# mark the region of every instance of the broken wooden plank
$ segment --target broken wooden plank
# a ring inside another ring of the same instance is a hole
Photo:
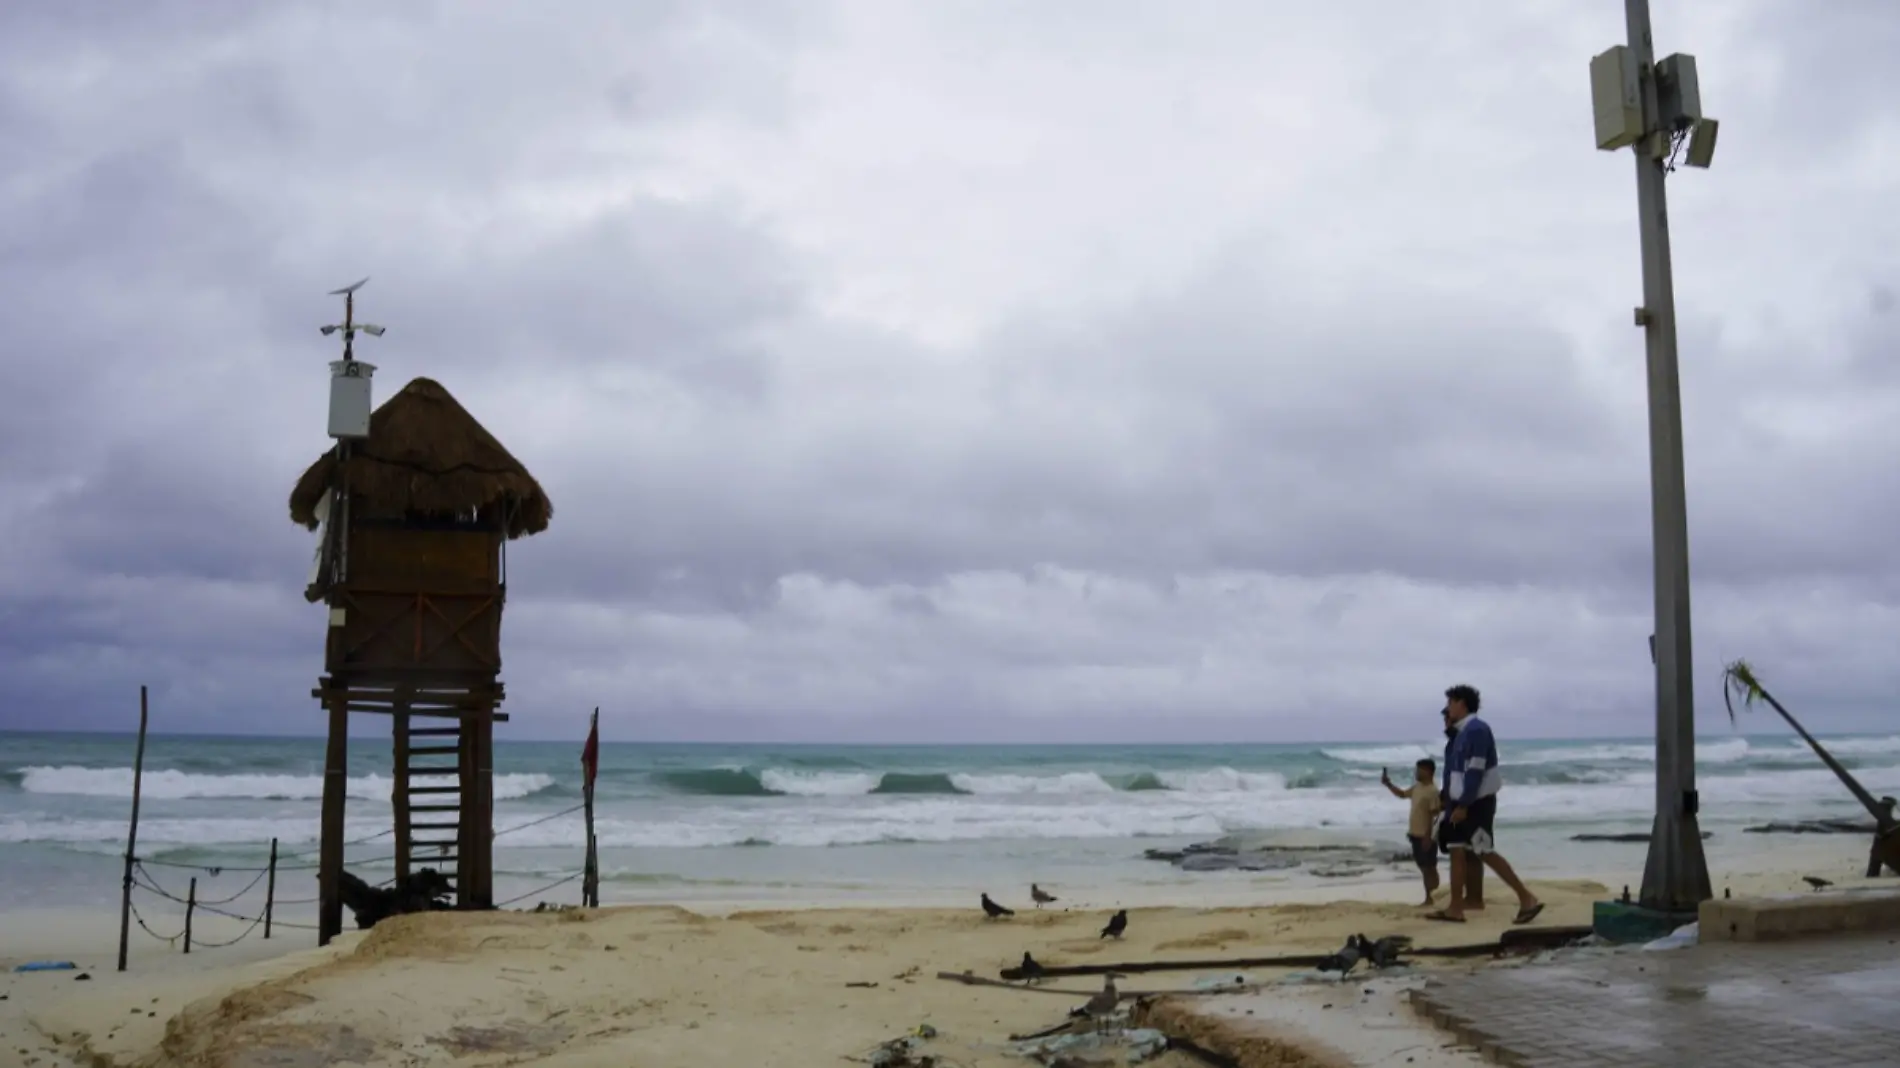
[[[1311,968],[1330,958],[1330,952],[1243,958],[1143,961],[1065,965],[1042,964],[1040,975],[1046,977],[1072,977],[1116,972],[1127,974],[1172,971],[1233,971],[1254,968]],[[1513,928],[1503,932],[1497,941],[1440,947],[1413,947],[1403,951],[1405,957],[1450,958],[1480,957],[1514,951],[1553,948],[1568,944],[1591,934],[1591,928],[1586,926]],[[1003,968],[999,974],[1003,980],[1020,980],[1024,977],[1019,967]]]

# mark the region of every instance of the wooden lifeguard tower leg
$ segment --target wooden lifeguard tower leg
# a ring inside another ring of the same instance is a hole
[[[492,877],[493,827],[492,812],[492,751],[493,707],[485,701],[461,709],[462,745],[460,766],[461,802],[457,896],[459,907],[466,909],[487,909],[493,906]]]
[[[324,945],[341,932],[343,904],[340,895],[340,880],[344,859],[344,825],[348,769],[347,750],[349,727],[347,694],[332,692],[326,694],[329,711],[329,721],[321,815],[319,865],[319,945]]]

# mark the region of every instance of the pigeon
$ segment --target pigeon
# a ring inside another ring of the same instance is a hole
[[[1349,937],[1344,945],[1339,951],[1323,960],[1317,965],[1317,969],[1322,972],[1338,971],[1342,979],[1351,972],[1361,959],[1360,936],[1355,935]]]
[[[996,903],[984,892],[981,896],[981,907],[989,919],[996,919],[1014,915],[1014,911]]]
[[[1811,876],[1803,876],[1802,879],[1815,890],[1819,891],[1834,885],[1831,881],[1817,877]]]
[[[1119,994],[1115,985],[1116,973],[1105,973],[1103,990],[1089,999],[1082,1008],[1087,1016],[1095,1022],[1097,1032],[1102,1030],[1113,1016],[1119,1003]]]
[[[1042,890],[1037,884],[1031,883],[1031,897],[1038,909],[1045,904],[1057,902],[1058,897]]]
[[[1375,942],[1370,942],[1362,934],[1358,938],[1360,952],[1374,968],[1382,969],[1403,964],[1399,959],[1400,952],[1410,947],[1412,941],[1409,936],[1398,935],[1383,937]]]
[[[1101,930],[1100,938],[1106,938],[1112,937],[1119,939],[1123,936],[1128,924],[1126,909],[1113,914],[1106,926]]]
[[[1046,974],[1042,965],[1033,958],[1030,952],[1024,951],[1019,969],[1020,977],[1027,983],[1033,983],[1045,978]]]

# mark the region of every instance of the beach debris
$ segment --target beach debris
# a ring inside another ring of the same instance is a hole
[[[353,913],[359,929],[368,930],[383,918],[404,913],[447,910],[453,908],[449,899],[455,890],[446,877],[433,868],[423,868],[398,880],[394,887],[373,887],[357,876],[347,871],[340,872],[339,892],[343,902]]]
[[[58,971],[75,970],[76,964],[71,961],[57,961],[47,960],[27,962],[17,965],[12,970],[17,973],[26,973],[48,971]]]
[[[1193,981],[1192,985],[1195,990],[1213,991],[1245,988],[1254,982],[1250,977],[1242,973],[1228,973],[1200,978]]]
[[[938,1035],[937,1028],[924,1022],[905,1035],[880,1043],[860,1057],[847,1059],[860,1060],[876,1068],[937,1068],[941,1063],[938,1057],[922,1052],[923,1044]]]
[[[1018,970],[1020,976],[1025,982],[1032,983],[1039,981],[1045,977],[1045,972],[1043,966],[1033,958],[1029,951],[1024,951]]]
[[[1806,883],[1816,891],[1825,889],[1834,885],[1831,881],[1821,878],[1813,876],[1802,876],[1802,881]]]
[[[1030,889],[1031,896],[1037,908],[1059,901],[1058,897],[1045,891],[1037,884],[1032,882]]]
[[[992,920],[1015,915],[1014,911],[995,902],[994,902],[986,892],[981,894],[980,902],[982,909],[988,918]]]
[[[1007,1040],[1013,1043],[1022,1043],[1067,1033],[1072,1028],[1072,1021],[1065,1018],[1062,1022],[1033,1032],[1018,1034],[1011,1034]]]
[[[1112,1034],[1089,1032],[1027,1036],[1014,1042],[1007,1050],[1012,1055],[1037,1061],[1051,1068],[1078,1068],[1114,1063],[1100,1056],[1106,1054],[1112,1057],[1119,1052],[1122,1063],[1135,1064],[1152,1059],[1170,1048],[1170,1039],[1164,1032],[1151,1028],[1128,1028]]]
[[[875,989],[879,987],[878,983],[874,981],[849,981],[844,984],[846,988]]]
[[[1169,971],[1234,972],[1250,969],[1279,968],[1311,968],[1334,958],[1337,954],[1290,954],[1266,957],[1182,959],[1041,965],[1044,978],[1091,976],[1114,972],[1126,974]],[[1405,947],[1404,954],[1410,957],[1449,958],[1471,958],[1526,953],[1546,948],[1570,945],[1593,935],[1590,925],[1512,928],[1499,932],[1494,940],[1450,945]],[[1023,977],[1017,967],[1001,969],[1001,980],[1019,980]],[[939,972],[939,978],[962,979],[960,974]],[[998,985],[1010,985],[990,980],[980,980]]]
[[[1338,972],[1342,980],[1349,975],[1362,958],[1361,945],[1361,936],[1353,935],[1348,937],[1343,947],[1332,955],[1320,961],[1316,967],[1320,972]]]
[[[1125,932],[1128,924],[1127,910],[1123,909],[1115,912],[1101,932],[1100,938],[1112,938],[1120,939]]]

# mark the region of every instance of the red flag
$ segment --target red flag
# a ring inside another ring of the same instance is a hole
[[[598,719],[598,708],[593,714],[589,733],[582,752],[581,759],[584,775],[584,789],[591,794],[597,774],[599,754]]]

